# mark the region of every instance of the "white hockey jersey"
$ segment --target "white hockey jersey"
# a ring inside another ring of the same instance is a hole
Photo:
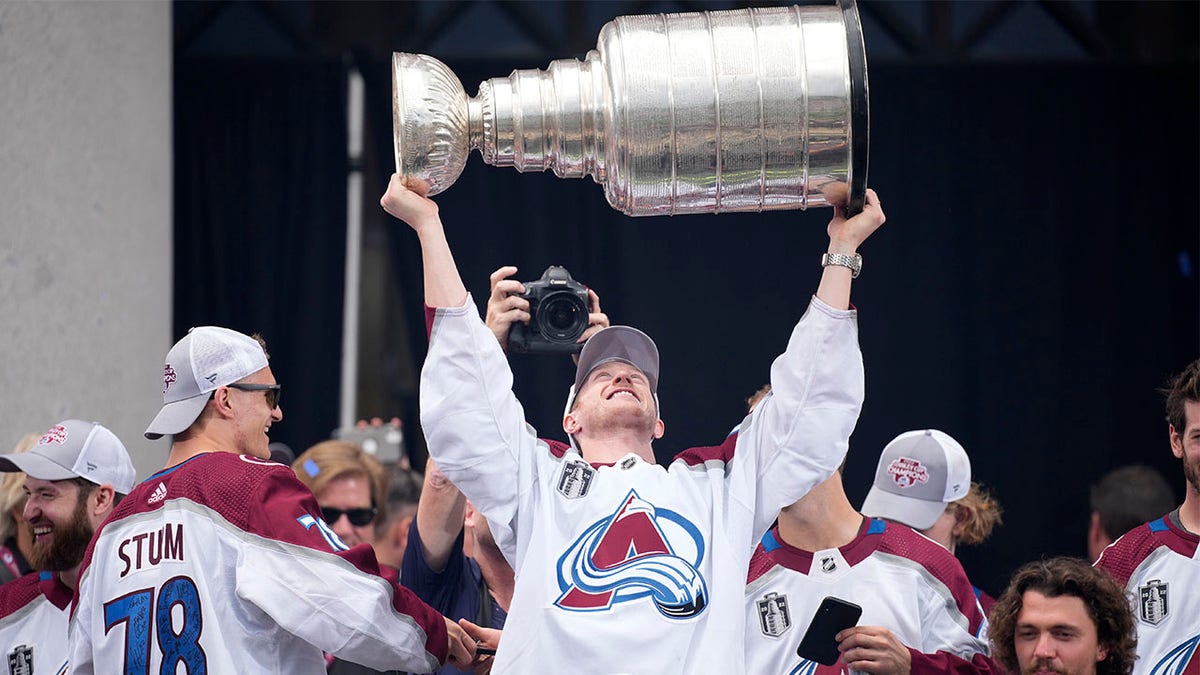
[[[0,586],[0,646],[3,656],[1,664],[7,664],[7,671],[0,665],[0,672],[34,675],[55,675],[66,672],[68,647],[67,639],[69,608],[73,592],[56,574],[49,572],[34,572]]]
[[[751,562],[746,590],[745,640],[747,673],[777,675],[849,674],[846,665],[825,666],[797,656],[797,647],[820,603],[828,595],[859,605],[863,611],[857,625],[886,627],[910,650],[913,674],[1003,672],[988,656],[986,620],[960,562],[943,547],[903,525],[865,518],[857,538],[843,547],[814,552],[797,549],[779,539],[777,530],[766,533]]]
[[[1138,637],[1134,675],[1195,675],[1200,672],[1200,545],[1200,537],[1182,528],[1177,510],[1164,517],[1131,530],[1105,549],[1095,564],[1113,575],[1131,597]]]
[[[316,500],[288,467],[243,455],[208,452],[158,473],[137,486],[119,505],[93,538],[82,565],[77,605],[70,626],[72,673],[109,673],[186,672],[192,675],[208,673],[321,674],[327,669],[322,651],[381,670],[434,671],[447,655],[446,621],[407,590],[381,579],[372,549],[366,544],[349,549],[321,519]]]
[[[863,374],[855,311],[838,311],[815,299],[793,332],[785,353],[771,367],[773,391],[722,445],[685,451],[667,469],[631,454],[611,465],[589,465],[574,452],[539,441],[512,392],[512,376],[503,352],[469,300],[461,307],[436,309],[421,387],[422,422],[430,451],[441,469],[489,519],[493,535],[518,575],[515,593],[493,673],[573,672],[604,673],[744,673],[741,641],[746,570],[755,545],[782,508],[831,475],[843,457],[863,399]]]

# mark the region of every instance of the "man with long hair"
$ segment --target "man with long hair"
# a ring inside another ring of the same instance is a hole
[[[1026,674],[1055,672],[1067,675],[1127,675],[1132,672],[1137,644],[1132,617],[1123,591],[1108,575],[1080,559],[1061,557],[1029,563],[1019,569],[992,610],[989,633],[994,657],[1010,672]]]

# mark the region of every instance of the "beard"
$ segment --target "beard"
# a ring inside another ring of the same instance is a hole
[[[49,544],[44,544],[35,538],[30,557],[31,566],[36,570],[51,571],[61,571],[71,569],[82,562],[86,549],[94,533],[87,515],[87,499],[79,499],[73,513],[70,521],[60,526],[56,524],[53,531],[52,540]],[[28,524],[32,531],[33,525]]]
[[[1189,460],[1188,456],[1185,454],[1182,460],[1184,473],[1187,483],[1186,488],[1200,498],[1200,455],[1193,460]]]

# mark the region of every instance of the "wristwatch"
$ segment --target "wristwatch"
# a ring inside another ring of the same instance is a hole
[[[852,278],[857,278],[861,272],[862,266],[862,256],[858,254],[852,256],[844,254],[827,252],[823,255],[821,263],[823,267],[833,265],[848,267],[852,272]]]

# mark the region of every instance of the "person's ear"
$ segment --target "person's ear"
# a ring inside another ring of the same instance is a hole
[[[230,391],[228,387],[218,387],[213,393],[211,402],[214,408],[221,417],[228,417],[232,416],[233,410],[230,395]]]
[[[969,514],[968,508],[960,504],[955,507],[955,523],[952,529],[952,536],[956,538],[961,536],[968,518]]]
[[[662,438],[665,432],[665,423],[660,419],[656,420],[653,435],[653,439],[656,440]]]
[[[89,496],[89,510],[94,519],[98,519],[101,521],[113,510],[115,499],[115,490],[111,485],[105,484],[94,488]]]
[[[1173,425],[1169,425],[1169,438],[1172,451],[1175,457],[1180,459],[1184,458],[1183,440],[1179,432],[1175,429]]]
[[[406,544],[411,526],[414,520],[414,516],[410,515],[399,520],[392,528],[393,532],[392,537],[396,546],[402,546]]]
[[[569,435],[576,435],[582,427],[576,413],[573,411],[563,417],[563,431]]]

